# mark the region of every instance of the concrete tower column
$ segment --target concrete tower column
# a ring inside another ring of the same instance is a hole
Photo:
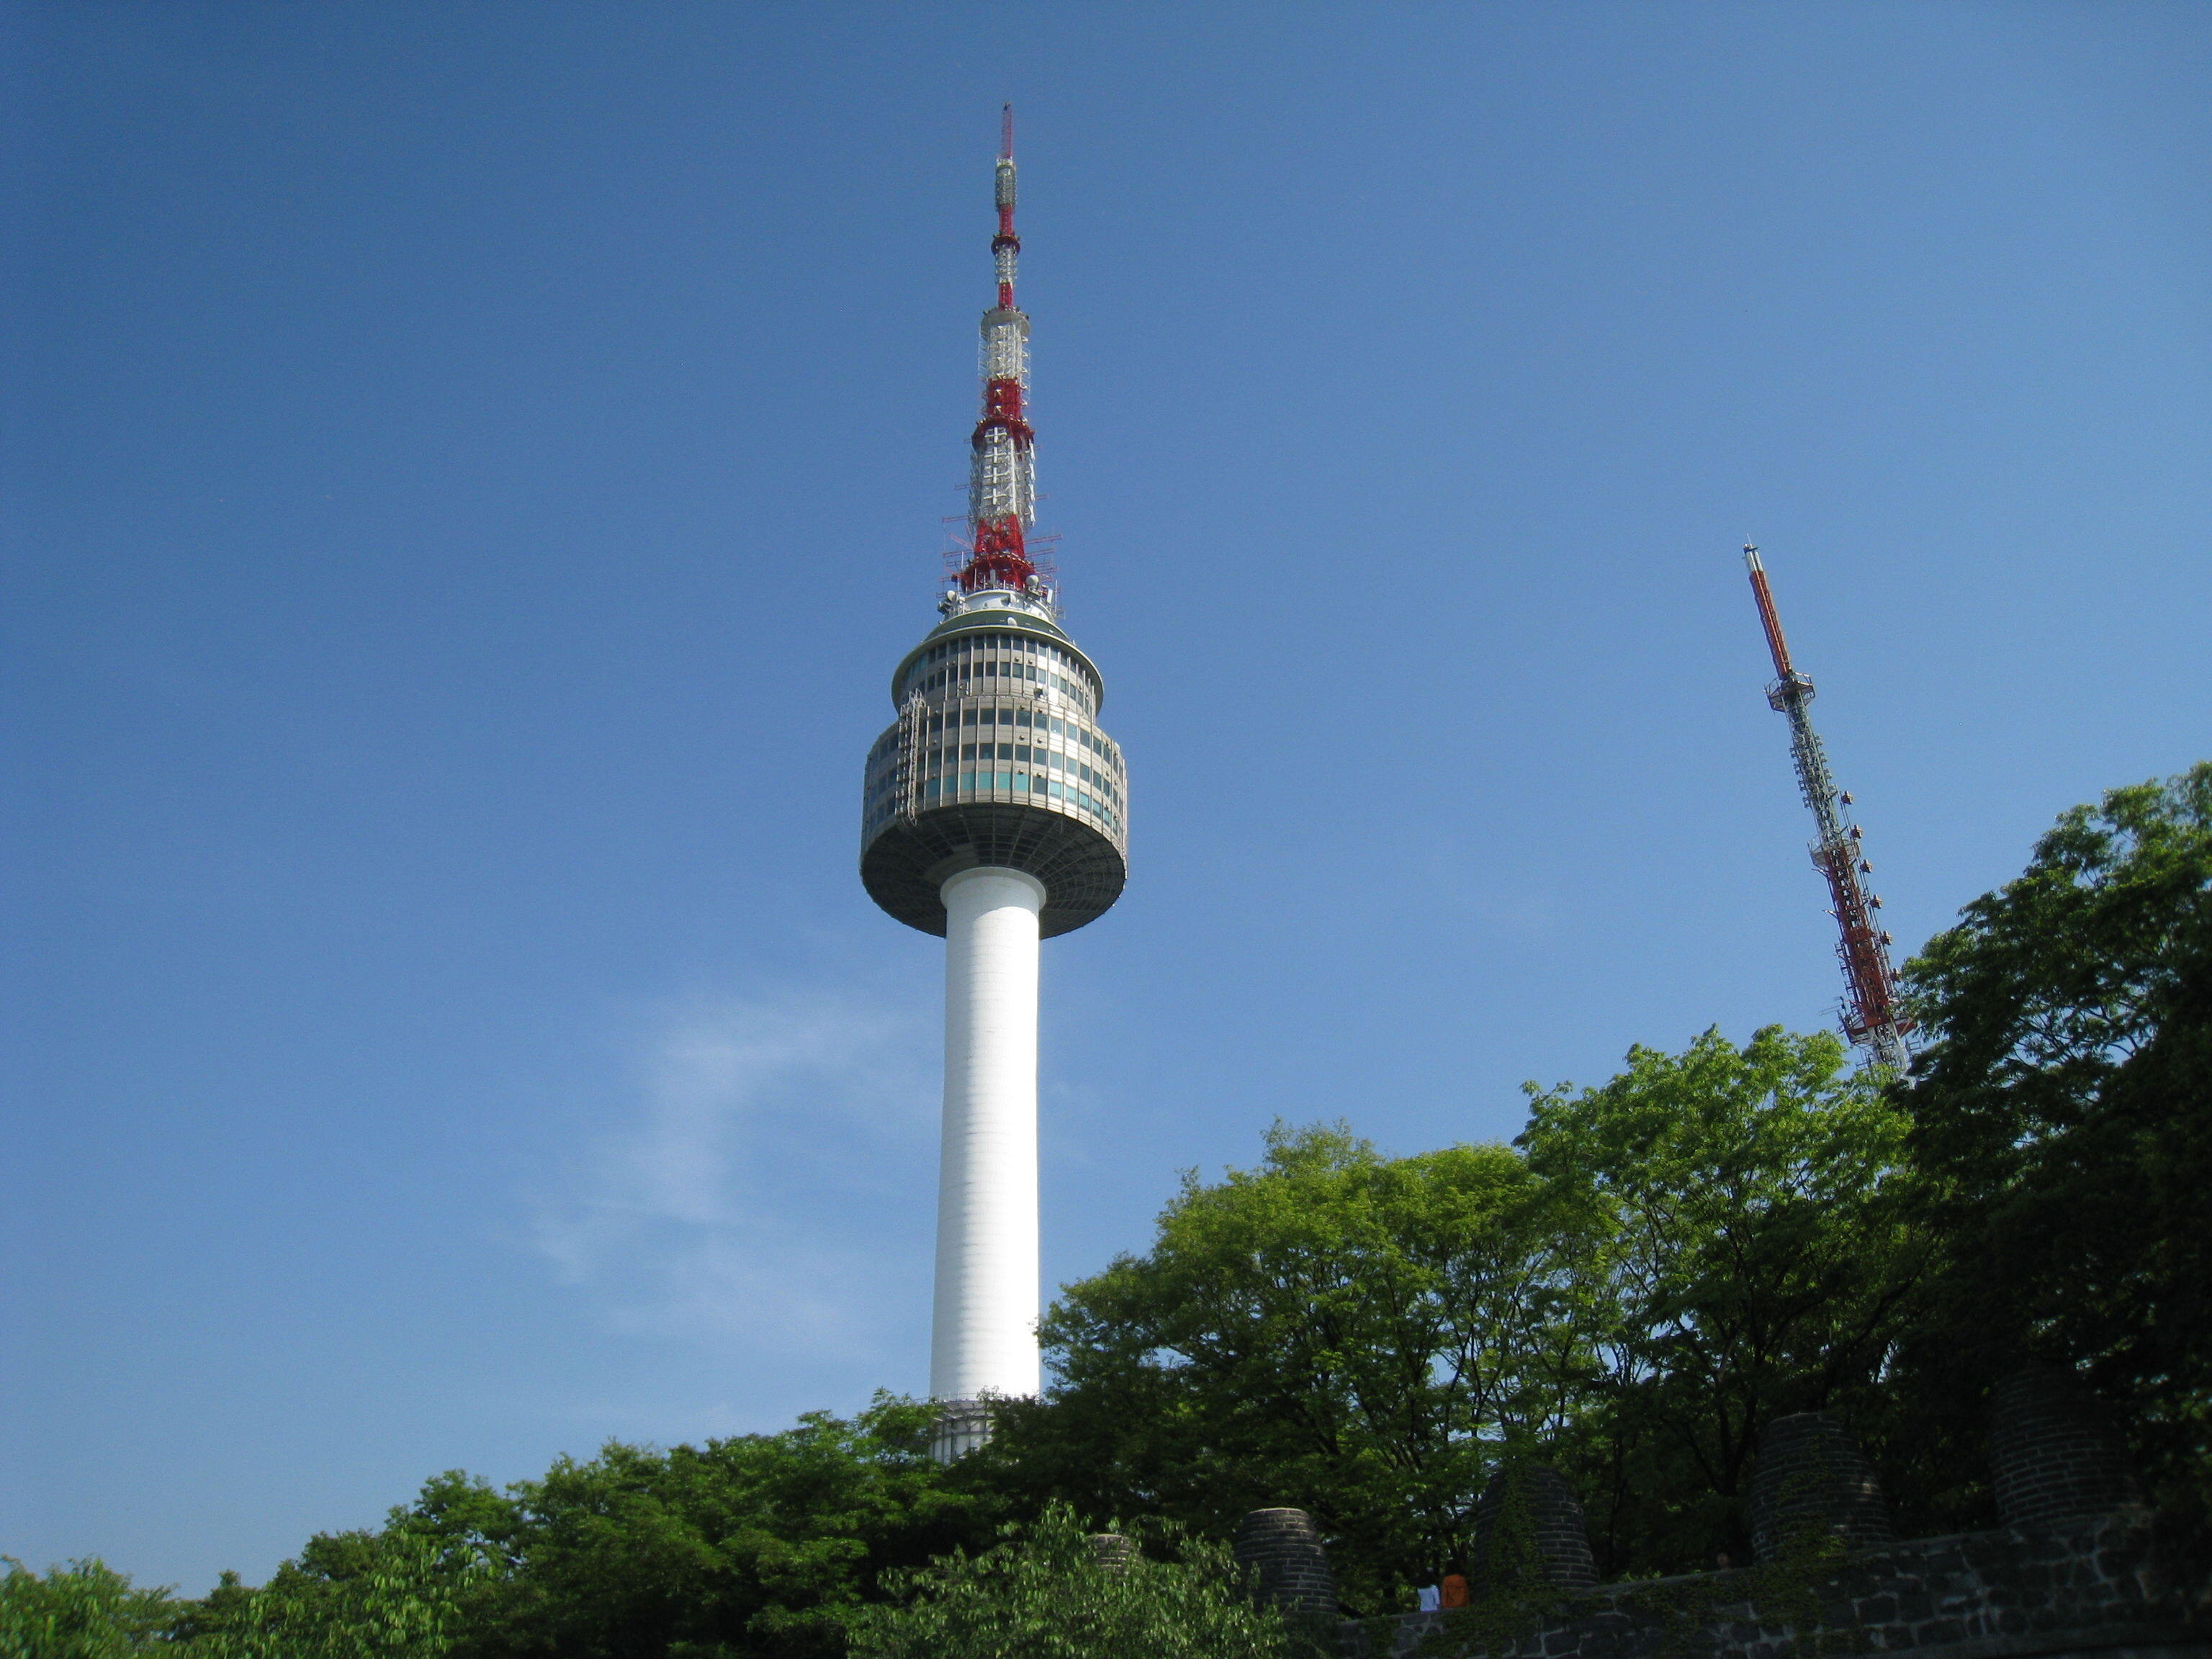
[[[985,1426],[977,1412],[957,1409],[986,1394],[1009,1397],[1035,1395],[1041,1382],[1036,1333],[1039,1293],[1036,1098],[1040,915],[1048,894],[1042,883],[1020,870],[988,866],[956,872],[939,890],[948,921],[945,1079],[931,1381],[932,1397],[950,1405],[945,1431],[952,1440],[981,1442]],[[947,1443],[939,1455],[957,1455],[969,1445]]]

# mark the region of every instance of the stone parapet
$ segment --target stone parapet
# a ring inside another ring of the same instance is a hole
[[[1510,1462],[1495,1472],[1479,1498],[1475,1513],[1474,1583],[1479,1595],[1536,1583],[1571,1591],[1594,1588],[1599,1581],[1583,1509],[1570,1483],[1559,1471],[1546,1464]]]
[[[2109,1512],[2139,1500],[2119,1435],[2072,1374],[2052,1368],[2018,1371],[1999,1381],[1991,1395],[1990,1436],[1994,1491],[2002,1518],[2014,1527],[2045,1524],[2080,1515]]]
[[[2039,1527],[2009,1528],[1845,1552],[1832,1559],[1624,1583],[1547,1598],[1547,1611],[1509,1625],[1481,1609],[1342,1623],[1343,1659],[1828,1659],[1829,1655],[1876,1654],[1899,1659],[2212,1659],[2212,1632],[2189,1622],[2189,1601],[2160,1570],[2148,1516],[2129,1510]]]
[[[1256,1593],[1289,1612],[1334,1617],[1338,1610],[1332,1575],[1322,1540],[1309,1513],[1294,1508],[1271,1508],[1249,1512],[1238,1525],[1233,1544],[1234,1559],[1253,1576]]]
[[[1874,1469],[1839,1422],[1826,1413],[1809,1412],[1779,1417],[1766,1425],[1760,1436],[1758,1460],[1746,1497],[1755,1558],[1766,1562],[1802,1550],[1809,1541],[1833,1538],[1851,1549],[1886,1545],[1894,1539],[1886,1503]]]

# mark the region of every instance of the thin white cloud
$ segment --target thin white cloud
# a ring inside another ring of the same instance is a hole
[[[936,1101],[928,1033],[915,1016],[848,996],[793,994],[690,1004],[659,1017],[641,1049],[641,1103],[623,1128],[593,1143],[536,1216],[534,1242],[568,1281],[593,1294],[619,1328],[712,1344],[801,1351],[817,1360],[872,1356],[888,1338],[884,1308],[925,1304]]]

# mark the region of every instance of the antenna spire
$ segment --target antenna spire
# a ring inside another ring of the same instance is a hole
[[[1889,951],[1891,936],[1875,924],[1882,901],[1864,879],[1874,868],[1864,854],[1862,831],[1850,817],[1851,797],[1835,787],[1820,741],[1810,723],[1807,708],[1815,693],[1813,680],[1794,668],[1757,546],[1747,543],[1743,550],[1753,594],[1778,678],[1766,689],[1769,704],[1789,719],[1792,758],[1802,796],[1815,818],[1817,835],[1808,848],[1812,861],[1827,880],[1840,933],[1837,950],[1846,990],[1839,1006],[1842,1026],[1852,1042],[1868,1048],[1876,1065],[1899,1076],[1909,1070],[1911,1057],[1905,1038],[1915,1024],[1902,1011]]]
[[[997,285],[996,306],[981,319],[982,413],[972,435],[969,497],[970,553],[956,581],[967,593],[998,587],[1048,599],[1025,545],[1025,532],[1035,519],[1034,434],[1024,416],[1029,374],[1029,318],[1015,306],[1014,291],[1020,242],[1014,228],[1016,170],[1012,157],[1013,112],[1011,102],[1002,111],[1001,144],[994,171],[994,198],[998,223],[992,244]]]

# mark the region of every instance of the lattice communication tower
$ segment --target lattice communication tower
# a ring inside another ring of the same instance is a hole
[[[1901,1076],[1910,1069],[1911,1057],[1907,1036],[1915,1025],[1902,1012],[1899,983],[1889,954],[1893,938],[1875,921],[1883,902],[1867,881],[1874,869],[1864,852],[1863,830],[1851,818],[1852,796],[1838,789],[1806,708],[1815,696],[1813,680],[1794,668],[1758,549],[1747,543],[1743,550],[1756,604],[1778,678],[1766,688],[1769,704],[1789,720],[1792,757],[1802,794],[1814,818],[1817,834],[1809,845],[1811,860],[1828,883],[1840,935],[1836,951],[1844,979],[1844,994],[1838,1005],[1843,1029],[1851,1042],[1866,1048],[1875,1066]]]

